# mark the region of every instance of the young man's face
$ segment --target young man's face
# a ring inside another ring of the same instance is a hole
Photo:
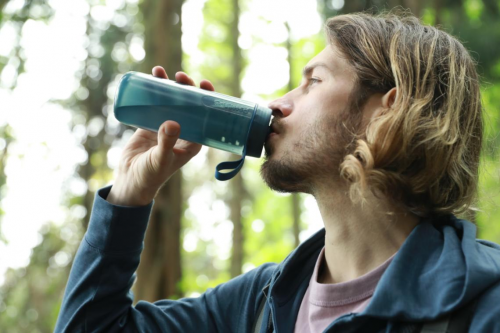
[[[342,58],[334,45],[329,45],[305,66],[303,79],[299,87],[269,104],[275,116],[273,122],[274,129],[278,134],[271,134],[265,144],[266,157],[261,169],[261,175],[270,188],[284,192],[300,192],[311,193],[316,185],[325,180],[333,180],[338,172],[338,168],[344,157],[346,147],[352,140],[351,132],[359,127],[359,117],[352,117],[355,113],[351,110],[350,95],[355,86],[355,74],[353,69],[346,59]]]

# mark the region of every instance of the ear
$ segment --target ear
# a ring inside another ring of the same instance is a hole
[[[390,108],[393,104],[396,98],[397,92],[397,88],[393,88],[387,92],[382,98],[382,106],[385,108]]]
[[[393,88],[385,94],[379,93],[376,94],[371,97],[370,98],[364,107],[362,124],[363,126],[367,125],[375,118],[386,112],[393,104],[396,98],[397,92],[397,88]]]

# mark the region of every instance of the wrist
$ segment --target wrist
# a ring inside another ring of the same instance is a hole
[[[112,187],[106,199],[110,203],[115,205],[124,206],[145,206],[150,204],[153,200],[155,196],[157,191],[152,192],[152,191],[143,190],[139,190],[132,188],[118,178],[115,183]]]

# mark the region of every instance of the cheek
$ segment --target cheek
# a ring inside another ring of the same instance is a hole
[[[330,110],[332,110],[337,113],[344,110],[348,106],[349,102],[350,91],[348,89],[344,88],[343,89],[333,90],[331,94],[329,94],[326,98],[326,103],[324,104],[327,104]]]
[[[293,137],[299,140],[309,137],[315,140],[333,135],[339,130],[339,122],[346,117],[346,111],[349,101],[349,87],[345,83],[344,86],[332,85],[325,85],[314,91],[311,91],[307,97],[302,99],[300,104],[295,105],[295,112],[289,117],[291,133]]]
[[[300,105],[300,115],[297,113],[290,127],[290,132],[289,143],[296,148],[297,145],[311,149],[316,150],[317,146],[320,145],[329,130],[328,126],[326,124],[332,116],[328,116],[332,114],[331,106],[324,102],[320,102],[320,100],[311,98]],[[292,121],[291,117],[289,120]]]
[[[315,109],[322,113],[338,113],[344,110],[348,106],[349,102],[349,97],[351,93],[351,85],[344,82],[339,81],[334,84],[325,85],[321,87],[311,95],[309,101],[310,107]]]

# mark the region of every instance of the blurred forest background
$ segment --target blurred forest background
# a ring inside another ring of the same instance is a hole
[[[121,75],[131,70],[149,73],[155,65],[163,65],[171,79],[178,70],[185,70],[198,82],[203,78],[211,80],[217,91],[266,104],[299,84],[302,67],[326,45],[322,25],[326,18],[339,14],[367,10],[375,12],[400,6],[411,11],[426,23],[440,26],[463,41],[477,61],[482,83],[487,138],[481,169],[479,212],[465,217],[478,223],[480,238],[500,242],[499,180],[500,84],[500,0],[177,0],[0,0],[0,332],[51,332],[54,327],[73,257],[86,229],[96,189],[112,183],[121,149],[133,132],[132,128],[119,124],[113,116],[113,99]],[[204,147],[201,153],[172,178],[156,198],[134,289],[135,301],[196,296],[205,290],[266,262],[280,262],[297,245],[323,225],[313,198],[303,195],[284,195],[271,192],[259,178],[260,159],[247,159],[241,173],[229,182],[218,182],[213,176],[216,163],[238,157]]]

